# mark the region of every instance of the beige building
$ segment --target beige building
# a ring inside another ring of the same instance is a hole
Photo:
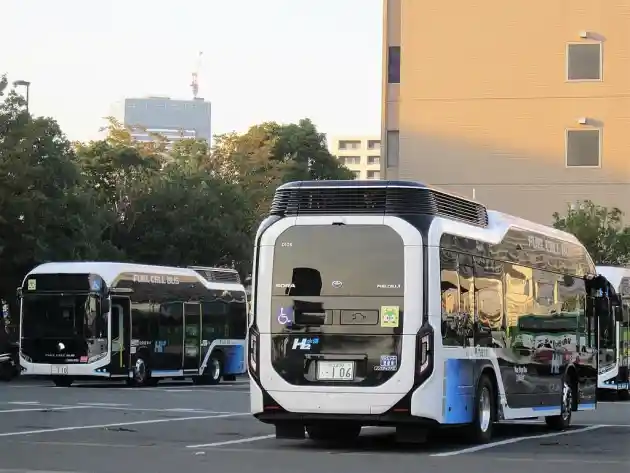
[[[543,223],[551,223],[553,211],[565,212],[568,202],[588,198],[601,205],[621,207],[630,216],[630,0],[532,0],[525,2],[490,0],[420,2],[416,0],[384,0],[384,19],[382,137],[384,148],[381,173],[384,178],[424,181],[479,200],[491,207]]]
[[[355,173],[357,179],[380,179],[381,175],[381,141],[379,136],[342,136],[329,139],[330,153],[335,156],[348,168]]]

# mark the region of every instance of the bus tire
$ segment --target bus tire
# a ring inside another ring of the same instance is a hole
[[[562,393],[561,406],[560,404],[561,411],[559,415],[545,417],[545,422],[550,429],[557,431],[562,431],[570,428],[575,394],[574,389],[571,385],[569,378],[565,375],[562,380]]]
[[[202,375],[201,376],[193,377],[193,383],[197,385],[216,385],[220,383],[223,372],[223,359],[221,351],[216,351],[211,354],[208,360],[207,366],[206,366]]]
[[[496,402],[497,397],[491,380],[488,374],[482,374],[479,380],[475,396],[475,403],[473,413],[473,422],[468,428],[467,437],[470,442],[477,444],[481,444],[488,443],[492,438],[497,409]]]
[[[150,368],[145,356],[141,354],[137,357],[136,362],[133,368],[133,378],[131,379],[131,383],[133,386],[142,387],[150,386],[151,382],[151,375]]]
[[[350,442],[359,437],[362,427],[360,424],[350,423],[323,423],[317,424],[306,425],[306,430],[309,439],[315,442],[329,442],[333,441],[338,442]]]
[[[52,378],[53,383],[58,387],[69,387],[73,384],[74,380],[73,378],[66,376],[56,376]]]
[[[215,385],[221,383],[221,378],[223,374],[223,358],[221,352],[216,352],[211,354],[209,361],[204,373],[204,376],[208,385]]]

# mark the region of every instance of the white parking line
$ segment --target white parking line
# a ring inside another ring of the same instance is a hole
[[[70,406],[52,407],[40,406],[35,408],[22,408],[12,409],[0,410],[0,413],[7,413],[30,412],[55,411],[60,411],[81,409],[85,409],[91,406]]]
[[[431,454],[432,457],[446,457],[453,456],[481,451],[504,445],[518,443],[527,440],[553,437],[578,433],[599,429],[609,425],[594,425],[582,428],[558,432],[513,438],[471,447],[453,451],[434,454]]]
[[[102,429],[138,425],[143,425],[163,423],[185,421],[204,420],[222,418],[241,416],[252,415],[249,413],[231,413],[229,414],[212,415],[204,416],[186,417],[163,419],[156,419],[139,421],[92,425],[76,426],[63,427],[46,429],[41,429],[25,431],[7,432],[0,432],[0,437],[10,437],[30,435],[43,433],[47,433],[96,429]]]
[[[225,411],[220,411],[199,409],[185,408],[164,408],[160,409],[156,408],[144,408],[122,407],[100,406],[81,406],[84,407],[88,407],[93,409],[110,410],[115,410],[135,412],[157,412],[186,413],[209,414],[241,414],[237,413]]]
[[[36,405],[41,403],[38,401],[16,401],[14,402],[8,402],[8,404],[25,405]]]
[[[210,392],[219,393],[234,393],[249,394],[249,390],[234,390],[222,389],[218,390],[212,389],[164,389],[160,391],[172,393],[193,392],[202,392],[206,393]]]
[[[10,388],[40,388],[45,387],[49,388],[54,386],[51,384],[9,384],[5,387]]]
[[[273,438],[275,437],[275,434],[268,435],[251,437],[226,441],[195,445],[190,445],[185,448],[195,449],[196,448],[206,448],[223,446],[228,445],[239,444],[253,442]]]
[[[79,405],[89,406],[96,407],[122,407],[131,406],[131,404],[127,404],[109,403],[97,403],[99,402],[84,403],[80,402]]]

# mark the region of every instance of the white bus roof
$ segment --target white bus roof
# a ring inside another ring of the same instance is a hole
[[[547,226],[501,212],[492,210],[487,210],[489,219],[489,227],[499,227],[504,228],[504,233],[511,228],[517,228],[538,233],[542,235],[578,245],[583,247],[582,243],[573,234]]]
[[[130,263],[112,262],[52,262],[42,264],[36,267],[27,274],[24,280],[30,275],[35,274],[97,274],[102,277],[106,284],[111,287],[114,281],[123,273],[144,273],[194,277],[210,289],[227,290],[236,290],[245,291],[243,284],[232,282],[211,282],[202,277],[198,272],[192,269],[188,268],[148,265]]]

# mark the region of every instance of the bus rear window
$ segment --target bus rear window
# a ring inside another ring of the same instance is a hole
[[[275,245],[273,275],[273,295],[278,296],[310,297],[329,296],[402,296],[404,288],[404,244],[399,234],[389,226],[381,225],[333,225],[317,226],[293,226],[280,235]]]

